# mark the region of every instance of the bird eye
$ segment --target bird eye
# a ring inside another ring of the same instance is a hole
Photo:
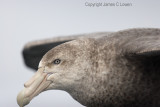
[[[56,59],[52,62],[55,64],[58,64],[62,61],[60,59]]]

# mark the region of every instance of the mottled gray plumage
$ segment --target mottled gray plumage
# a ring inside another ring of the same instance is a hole
[[[52,74],[53,78],[49,79],[54,85],[48,86],[46,90],[51,89],[58,89],[67,91],[73,98],[82,104],[88,107],[160,107],[160,29],[131,29],[113,33],[108,36],[106,36],[99,38],[83,38],[64,43],[52,49],[46,53],[43,57],[41,61],[41,66],[47,66],[46,70],[49,72],[55,71],[59,71],[60,74],[54,78],[54,73]],[[58,58],[63,61],[58,65],[53,65],[53,61]]]
[[[35,70],[39,69],[38,68],[38,65],[41,59],[45,54],[47,52],[51,49],[63,43],[78,39],[83,37],[86,38],[99,38],[105,36],[107,36],[112,33],[110,32],[98,32],[100,33],[95,33],[83,34],[68,36],[63,36],[57,37],[46,39],[33,41],[26,44],[23,50],[23,57],[26,65],[31,68]]]

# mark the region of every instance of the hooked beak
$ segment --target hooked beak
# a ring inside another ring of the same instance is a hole
[[[38,70],[32,78],[24,84],[24,88],[25,87],[22,91],[20,91],[17,97],[17,102],[20,107],[22,107],[28,104],[29,104],[29,103],[32,99],[43,91],[45,91],[47,88],[51,83],[51,81],[47,81],[47,73],[44,72],[44,67],[39,68]]]

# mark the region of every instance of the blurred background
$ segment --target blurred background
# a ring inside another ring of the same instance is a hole
[[[30,41],[48,38],[69,35],[85,33],[107,31],[116,31],[131,28],[149,28],[147,27],[156,28],[160,28],[160,0],[110,0],[47,0],[0,0],[0,70],[0,107],[18,107],[16,100],[16,97],[19,91],[23,89],[23,84],[35,73],[30,69],[25,66],[22,57],[22,50],[25,44]],[[42,93],[33,99],[27,107],[84,107],[73,99],[67,92],[61,91],[52,90]],[[133,6],[109,6],[91,7],[86,4],[89,3],[100,3],[114,3],[118,2],[125,3],[131,3]]]

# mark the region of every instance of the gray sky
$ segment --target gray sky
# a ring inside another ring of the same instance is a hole
[[[34,73],[24,65],[23,60],[21,54],[23,47],[29,41],[57,36],[74,34],[94,32],[107,31],[116,31],[131,28],[146,28],[150,27],[155,28],[160,28],[160,11],[160,0],[62,0],[0,0],[0,57],[0,69],[1,67],[0,76],[0,82],[1,86],[0,91],[0,107],[17,107],[16,98],[17,95],[20,90],[23,89],[23,83],[29,79]],[[68,93],[61,91],[57,91],[53,90],[42,93],[31,101],[31,102],[27,107],[54,107],[84,107],[74,100],[72,98]],[[118,3],[130,3],[133,5],[128,7],[120,6],[110,6],[90,7],[85,4],[98,3]]]

